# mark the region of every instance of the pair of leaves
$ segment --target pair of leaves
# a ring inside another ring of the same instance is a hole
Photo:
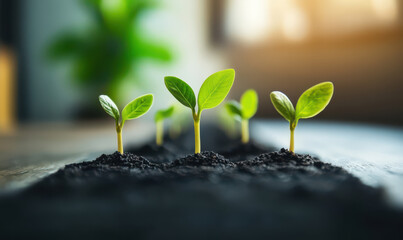
[[[241,97],[240,103],[239,103],[235,101],[231,101],[226,104],[227,111],[232,115],[236,117],[238,117],[242,119],[248,119],[252,118],[255,114],[257,110],[258,106],[258,97],[256,91],[252,89],[248,89]]]
[[[122,112],[122,122],[133,119],[137,118],[145,114],[151,108],[153,101],[153,94],[146,94],[135,99],[129,103],[125,106]],[[99,98],[100,103],[103,109],[118,122],[120,117],[119,109],[113,101],[109,97],[105,95],[101,95]]]
[[[170,107],[166,109],[158,110],[155,114],[155,122],[158,122],[170,117],[171,117],[174,112],[174,106],[170,106]]]
[[[235,71],[232,69],[227,69],[215,73],[211,75],[205,80],[200,89],[197,100],[198,106],[198,111],[200,112],[205,109],[213,108],[219,105],[225,98],[228,94],[233,84],[235,76]],[[164,80],[167,88],[176,99],[185,106],[191,108],[194,112],[196,105],[196,97],[193,90],[187,83],[180,79],[176,77],[171,76],[167,76]]]
[[[295,123],[300,119],[310,118],[315,116],[325,109],[325,108],[329,103],[333,95],[334,89],[333,83],[329,82],[324,82],[316,85],[310,88],[303,93],[300,97],[298,101],[295,110],[293,105],[287,96],[281,92],[277,91],[272,92],[270,95],[271,100],[275,108],[284,118],[290,122]]]

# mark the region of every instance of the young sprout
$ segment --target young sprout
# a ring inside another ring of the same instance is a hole
[[[325,108],[329,103],[332,97],[334,89],[333,83],[329,82],[324,82],[316,85],[310,88],[303,93],[298,100],[295,110],[293,105],[287,96],[281,92],[277,91],[272,92],[270,95],[271,100],[275,108],[285,119],[289,121],[290,125],[290,146],[289,151],[294,153],[294,131],[298,123],[298,119],[310,118],[315,116],[325,109]]]
[[[256,91],[252,89],[249,89],[243,94],[239,103],[235,101],[231,101],[226,104],[227,109],[230,114],[241,121],[242,131],[241,130],[242,142],[245,144],[249,142],[249,119],[254,116],[257,110],[258,104],[258,97]]]
[[[116,123],[117,138],[118,146],[118,150],[122,155],[123,153],[122,135],[122,131],[125,121],[128,120],[135,119],[145,114],[151,108],[153,101],[153,94],[147,94],[137,98],[133,100],[125,106],[122,112],[121,120],[119,123],[120,117],[119,110],[115,103],[106,95],[100,95],[99,98],[100,103],[105,112],[114,118]]]
[[[175,114],[171,117],[172,121],[175,124],[170,124],[169,129],[169,135],[171,139],[175,139],[176,138],[181,134],[183,130],[187,129],[188,125],[188,121],[187,114],[185,114],[185,108],[181,103],[177,102],[173,105],[174,107],[174,112]]]
[[[219,125],[225,132],[228,137],[232,139],[236,139],[240,134],[238,127],[237,120],[240,120],[235,116],[231,114],[233,113],[228,112],[227,105],[226,103],[218,112],[218,117],[217,115]]]
[[[170,76],[165,76],[165,85],[172,95],[182,104],[192,110],[194,124],[195,140],[195,153],[200,153],[201,149],[200,136],[200,118],[203,110],[213,108],[219,105],[225,98],[229,92],[233,84],[235,76],[235,71],[232,69],[227,69],[215,73],[211,75],[205,80],[200,89],[197,100],[198,107],[196,112],[196,98],[193,90],[188,84],[176,77]]]
[[[174,106],[170,106],[170,107],[166,109],[158,110],[155,114],[155,118],[154,118],[156,125],[156,143],[158,146],[162,146],[163,142],[163,137],[164,133],[163,126],[164,119],[171,117],[174,111]]]

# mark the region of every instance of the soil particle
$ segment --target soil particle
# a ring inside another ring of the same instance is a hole
[[[181,155],[179,150],[167,143],[166,143],[162,146],[158,146],[154,143],[149,143],[139,147],[132,147],[128,148],[128,152],[129,152],[135,155],[142,156],[143,156],[149,160],[150,162],[157,163],[171,162],[175,160],[177,157]]]
[[[236,162],[253,158],[257,155],[264,153],[270,152],[276,150],[272,147],[262,146],[253,141],[251,141],[245,144],[240,142],[233,144],[232,144],[228,147],[224,149],[217,151],[221,154],[227,158],[234,162]]]
[[[222,167],[235,167],[235,164],[231,162],[223,156],[214,152],[209,151],[205,151],[198,154],[192,154],[174,161],[166,167],[170,167],[189,166],[195,166],[193,167],[201,166]]]
[[[64,170],[67,170],[75,168],[80,169],[84,171],[96,168],[101,168],[105,167],[118,168],[129,169],[127,168],[148,169],[152,169],[156,168],[156,165],[152,163],[142,156],[138,156],[128,152],[127,152],[122,155],[117,151],[112,154],[103,154],[95,160],[86,162],[67,165]]]

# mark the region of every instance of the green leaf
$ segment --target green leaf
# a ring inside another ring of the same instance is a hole
[[[240,101],[242,112],[242,117],[245,119],[249,119],[254,116],[257,110],[258,106],[258,97],[256,91],[252,89],[249,89],[243,94]]]
[[[284,118],[290,122],[294,121],[295,119],[295,110],[292,103],[291,102],[287,96],[281,92],[277,91],[273,91],[270,95],[271,100],[275,108]]]
[[[235,76],[235,72],[234,69],[227,69],[215,73],[210,76],[205,80],[200,89],[198,96],[198,103],[199,111],[202,111],[204,109],[208,109],[213,108],[219,105],[225,98],[229,92],[233,84]]]
[[[324,82],[316,85],[310,88],[303,93],[300,97],[297,103],[296,108],[296,119],[305,118],[310,118],[320,113],[327,106],[331,99],[334,91],[333,83],[329,82]]]
[[[168,76],[164,77],[165,84],[170,93],[181,103],[185,106],[194,109],[196,105],[196,98],[194,93],[191,87],[185,82],[176,77]]]
[[[146,94],[135,99],[126,105],[122,112],[122,121],[134,119],[139,117],[146,113],[151,107],[153,102],[153,95],[151,94]]]
[[[119,120],[120,115],[118,107],[116,105],[108,96],[104,95],[100,95],[99,98],[100,103],[102,107],[105,111],[105,112],[111,116],[117,121]]]
[[[238,102],[234,101],[230,101],[226,103],[225,106],[226,109],[230,115],[238,118],[242,118],[242,112],[241,107]]]
[[[158,110],[155,114],[155,122],[158,122],[165,119],[171,117],[174,112],[174,106],[172,106],[166,109]]]

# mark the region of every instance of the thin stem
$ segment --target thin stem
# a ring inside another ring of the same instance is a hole
[[[290,122],[290,144],[289,151],[293,153],[294,153],[294,136],[295,124],[292,122]]]
[[[200,133],[200,120],[195,120],[194,123],[195,140],[195,152],[196,154],[201,152],[201,148]]]
[[[242,139],[242,143],[245,144],[249,142],[249,120],[247,119],[242,119],[241,126],[242,124],[242,133],[241,131]]]
[[[117,137],[118,147],[118,151],[123,155],[124,152],[123,151],[122,136],[122,130],[121,126],[118,126],[116,130],[117,130]]]
[[[198,110],[197,115],[194,110],[192,110],[194,123],[195,142],[195,154],[197,154],[201,152],[201,148],[200,133],[200,118],[201,112],[199,111]]]
[[[163,144],[163,121],[159,121],[157,122],[156,123],[156,143],[158,146],[162,146]]]

